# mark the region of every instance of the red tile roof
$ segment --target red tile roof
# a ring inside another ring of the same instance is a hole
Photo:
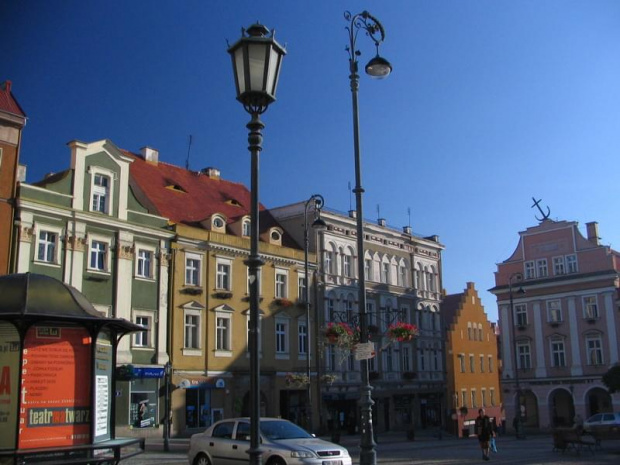
[[[136,196],[152,213],[156,213],[174,222],[200,227],[199,223],[210,218],[214,214],[219,213],[226,216],[228,225],[238,221],[244,216],[250,216],[251,206],[251,193],[244,185],[219,178],[212,178],[207,175],[162,162],[154,163],[145,161],[141,156],[127,151],[122,152],[136,160],[130,165],[131,187]],[[260,204],[260,232],[262,233],[275,226],[281,227],[265,207]],[[298,244],[285,233],[281,244],[288,247],[299,248]]]
[[[4,111],[10,113],[23,117],[26,116],[19,104],[12,94],[11,90],[12,82],[7,80],[2,84],[0,86],[0,111]]]

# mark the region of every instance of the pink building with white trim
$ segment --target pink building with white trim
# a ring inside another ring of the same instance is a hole
[[[620,320],[620,254],[599,242],[597,222],[587,223],[587,237],[580,233],[577,222],[553,221],[545,218],[540,224],[519,233],[519,241],[513,255],[497,266],[494,288],[490,290],[497,298],[501,336],[501,350],[503,362],[501,385],[508,423],[512,423],[519,398],[521,418],[527,430],[547,429],[554,426],[571,425],[575,416],[579,415],[584,419],[597,412],[620,411],[620,394],[610,395],[600,378],[612,366],[619,362]],[[518,369],[515,373],[515,359]]]

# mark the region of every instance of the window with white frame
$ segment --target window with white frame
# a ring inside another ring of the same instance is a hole
[[[289,323],[288,319],[280,318],[276,318],[275,323],[275,344],[276,354],[282,355],[286,354],[287,356],[289,352],[289,346],[288,342],[289,334]]]
[[[529,261],[525,262],[525,279],[534,279],[536,276],[535,268],[535,264],[534,261]]]
[[[522,370],[531,368],[531,350],[529,341],[517,341],[517,368]]]
[[[326,274],[334,274],[333,271],[333,267],[334,255],[333,251],[329,250],[325,250],[325,260],[324,262],[325,270],[324,270]]]
[[[472,355],[470,354],[469,356],[470,372],[473,373],[475,372],[475,360],[474,355]]]
[[[93,237],[89,241],[89,258],[88,267],[90,271],[109,272],[110,268],[110,256],[109,252],[110,248],[110,243],[109,239]]]
[[[141,326],[146,329],[144,331],[136,332],[133,339],[133,346],[137,348],[149,348],[151,345],[151,339],[150,335],[152,328],[153,315],[149,313],[141,312],[134,312],[134,321],[137,325]]]
[[[198,254],[190,253],[185,253],[185,285],[194,286],[200,286],[201,280],[202,256]]]
[[[384,366],[386,372],[394,371],[394,352],[392,347],[391,345],[386,348],[383,350],[384,356]]]
[[[60,229],[51,229],[46,226],[44,226],[39,229],[37,236],[37,261],[53,264],[57,264],[60,262],[59,257],[59,247]]]
[[[201,319],[201,314],[200,310],[192,309],[184,309],[184,349],[193,349],[195,350],[200,349]]]
[[[483,373],[485,372],[484,360],[484,356],[482,355],[479,356],[480,366],[480,372]]]
[[[405,346],[401,348],[402,360],[402,369],[404,372],[408,372],[412,370],[411,363],[411,347],[407,346]]]
[[[249,237],[251,234],[251,224],[250,220],[243,220],[242,225],[242,236],[247,237]]]
[[[583,299],[583,304],[584,318],[589,319],[595,319],[599,318],[599,314],[597,302],[597,296],[584,296]]]
[[[488,369],[489,373],[492,373],[493,371],[493,358],[490,354],[488,357]]]
[[[371,280],[372,278],[372,260],[370,259],[365,259],[364,262],[364,271],[365,279],[367,280]]]
[[[603,365],[603,360],[602,339],[600,335],[590,335],[586,337],[587,363],[589,365]]]
[[[407,274],[407,270],[405,266],[400,266],[399,269],[399,276],[400,286],[405,287],[408,285]]]
[[[481,390],[481,407],[483,407],[483,408],[487,406],[486,394],[486,390],[487,389],[483,388]]]
[[[465,365],[465,355],[463,354],[458,354],[458,355],[460,370],[461,373],[465,373],[466,368]]]
[[[231,344],[232,330],[231,326],[232,322],[232,313],[219,310],[216,314],[215,342],[216,356],[227,355],[231,353]]]
[[[516,324],[517,326],[524,327],[528,325],[527,307],[526,304],[518,304],[514,305]]]
[[[478,407],[477,402],[476,390],[472,388],[471,393],[471,404],[472,408],[476,408]]]
[[[227,291],[231,290],[232,278],[231,280],[232,272],[232,261],[229,259],[225,259],[217,256],[216,261],[216,289],[221,290],[225,290]]]
[[[466,407],[468,406],[467,399],[467,394],[466,390],[463,389],[461,392],[461,407]]]
[[[565,367],[566,365],[565,349],[564,340],[557,338],[551,340],[550,344],[552,367]]]
[[[467,330],[468,340],[472,340],[472,331],[471,322],[468,322],[467,325]]]
[[[344,253],[342,257],[343,276],[346,277],[351,277],[352,275],[352,269],[351,256],[345,253]]]
[[[307,356],[308,352],[309,341],[308,334],[308,328],[305,320],[298,320],[298,351],[300,355]]]
[[[381,282],[384,283],[389,283],[390,275],[390,264],[385,262],[381,264]]]
[[[139,245],[137,247],[135,270],[136,277],[148,279],[152,279],[154,275],[154,249],[145,248]]]
[[[553,261],[554,275],[561,275],[565,274],[565,261],[563,256],[558,256],[560,257],[553,257]]]
[[[547,302],[547,307],[548,321],[552,323],[558,323],[563,320],[562,315],[561,303],[560,300],[552,300]]]
[[[95,173],[92,177],[91,193],[91,211],[109,214],[111,176],[100,173]]]
[[[435,291],[435,281],[434,270],[431,268],[430,270],[428,269],[425,270],[426,278],[427,281],[426,288],[429,291]]]
[[[326,302],[326,309],[327,317],[328,321],[334,321],[335,319],[336,308],[335,305],[335,300],[334,296],[331,295],[327,297]]]
[[[537,259],[536,262],[537,273],[537,277],[547,277],[548,275],[547,259]]]
[[[495,390],[494,388],[490,388],[489,395],[490,395],[490,399],[489,399],[491,407],[496,405],[495,394]]]
[[[288,298],[287,280],[288,282],[288,273],[286,270],[276,269],[275,274],[275,298]]]
[[[567,255],[565,258],[566,266],[568,274],[569,273],[577,273],[578,271],[577,255]]]
[[[305,275],[299,273],[298,278],[298,291],[299,301],[305,303],[307,302],[308,297],[306,287],[306,280]]]

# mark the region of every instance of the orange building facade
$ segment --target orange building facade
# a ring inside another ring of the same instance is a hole
[[[463,293],[447,295],[442,302],[442,312],[447,330],[446,339],[446,354],[447,388],[449,417],[446,423],[455,435],[466,437],[473,433],[475,419],[480,408],[484,408],[488,416],[496,421],[498,427],[503,423],[503,415],[499,377],[498,345],[495,325],[490,324],[474,285],[471,281]]]
[[[0,84],[0,275],[7,274],[11,271],[11,248],[13,232],[14,202],[18,176],[19,156],[22,130],[26,122],[26,116],[12,94],[10,80]]]

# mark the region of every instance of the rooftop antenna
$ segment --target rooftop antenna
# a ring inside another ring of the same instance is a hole
[[[381,205],[377,204],[377,219],[380,219],[381,218],[380,211],[380,206]]]
[[[411,208],[409,207],[407,208],[408,218],[408,226],[411,227]]]
[[[190,171],[189,170],[189,160],[192,142],[193,137],[191,134],[189,135],[188,148],[186,162],[186,170]]]

